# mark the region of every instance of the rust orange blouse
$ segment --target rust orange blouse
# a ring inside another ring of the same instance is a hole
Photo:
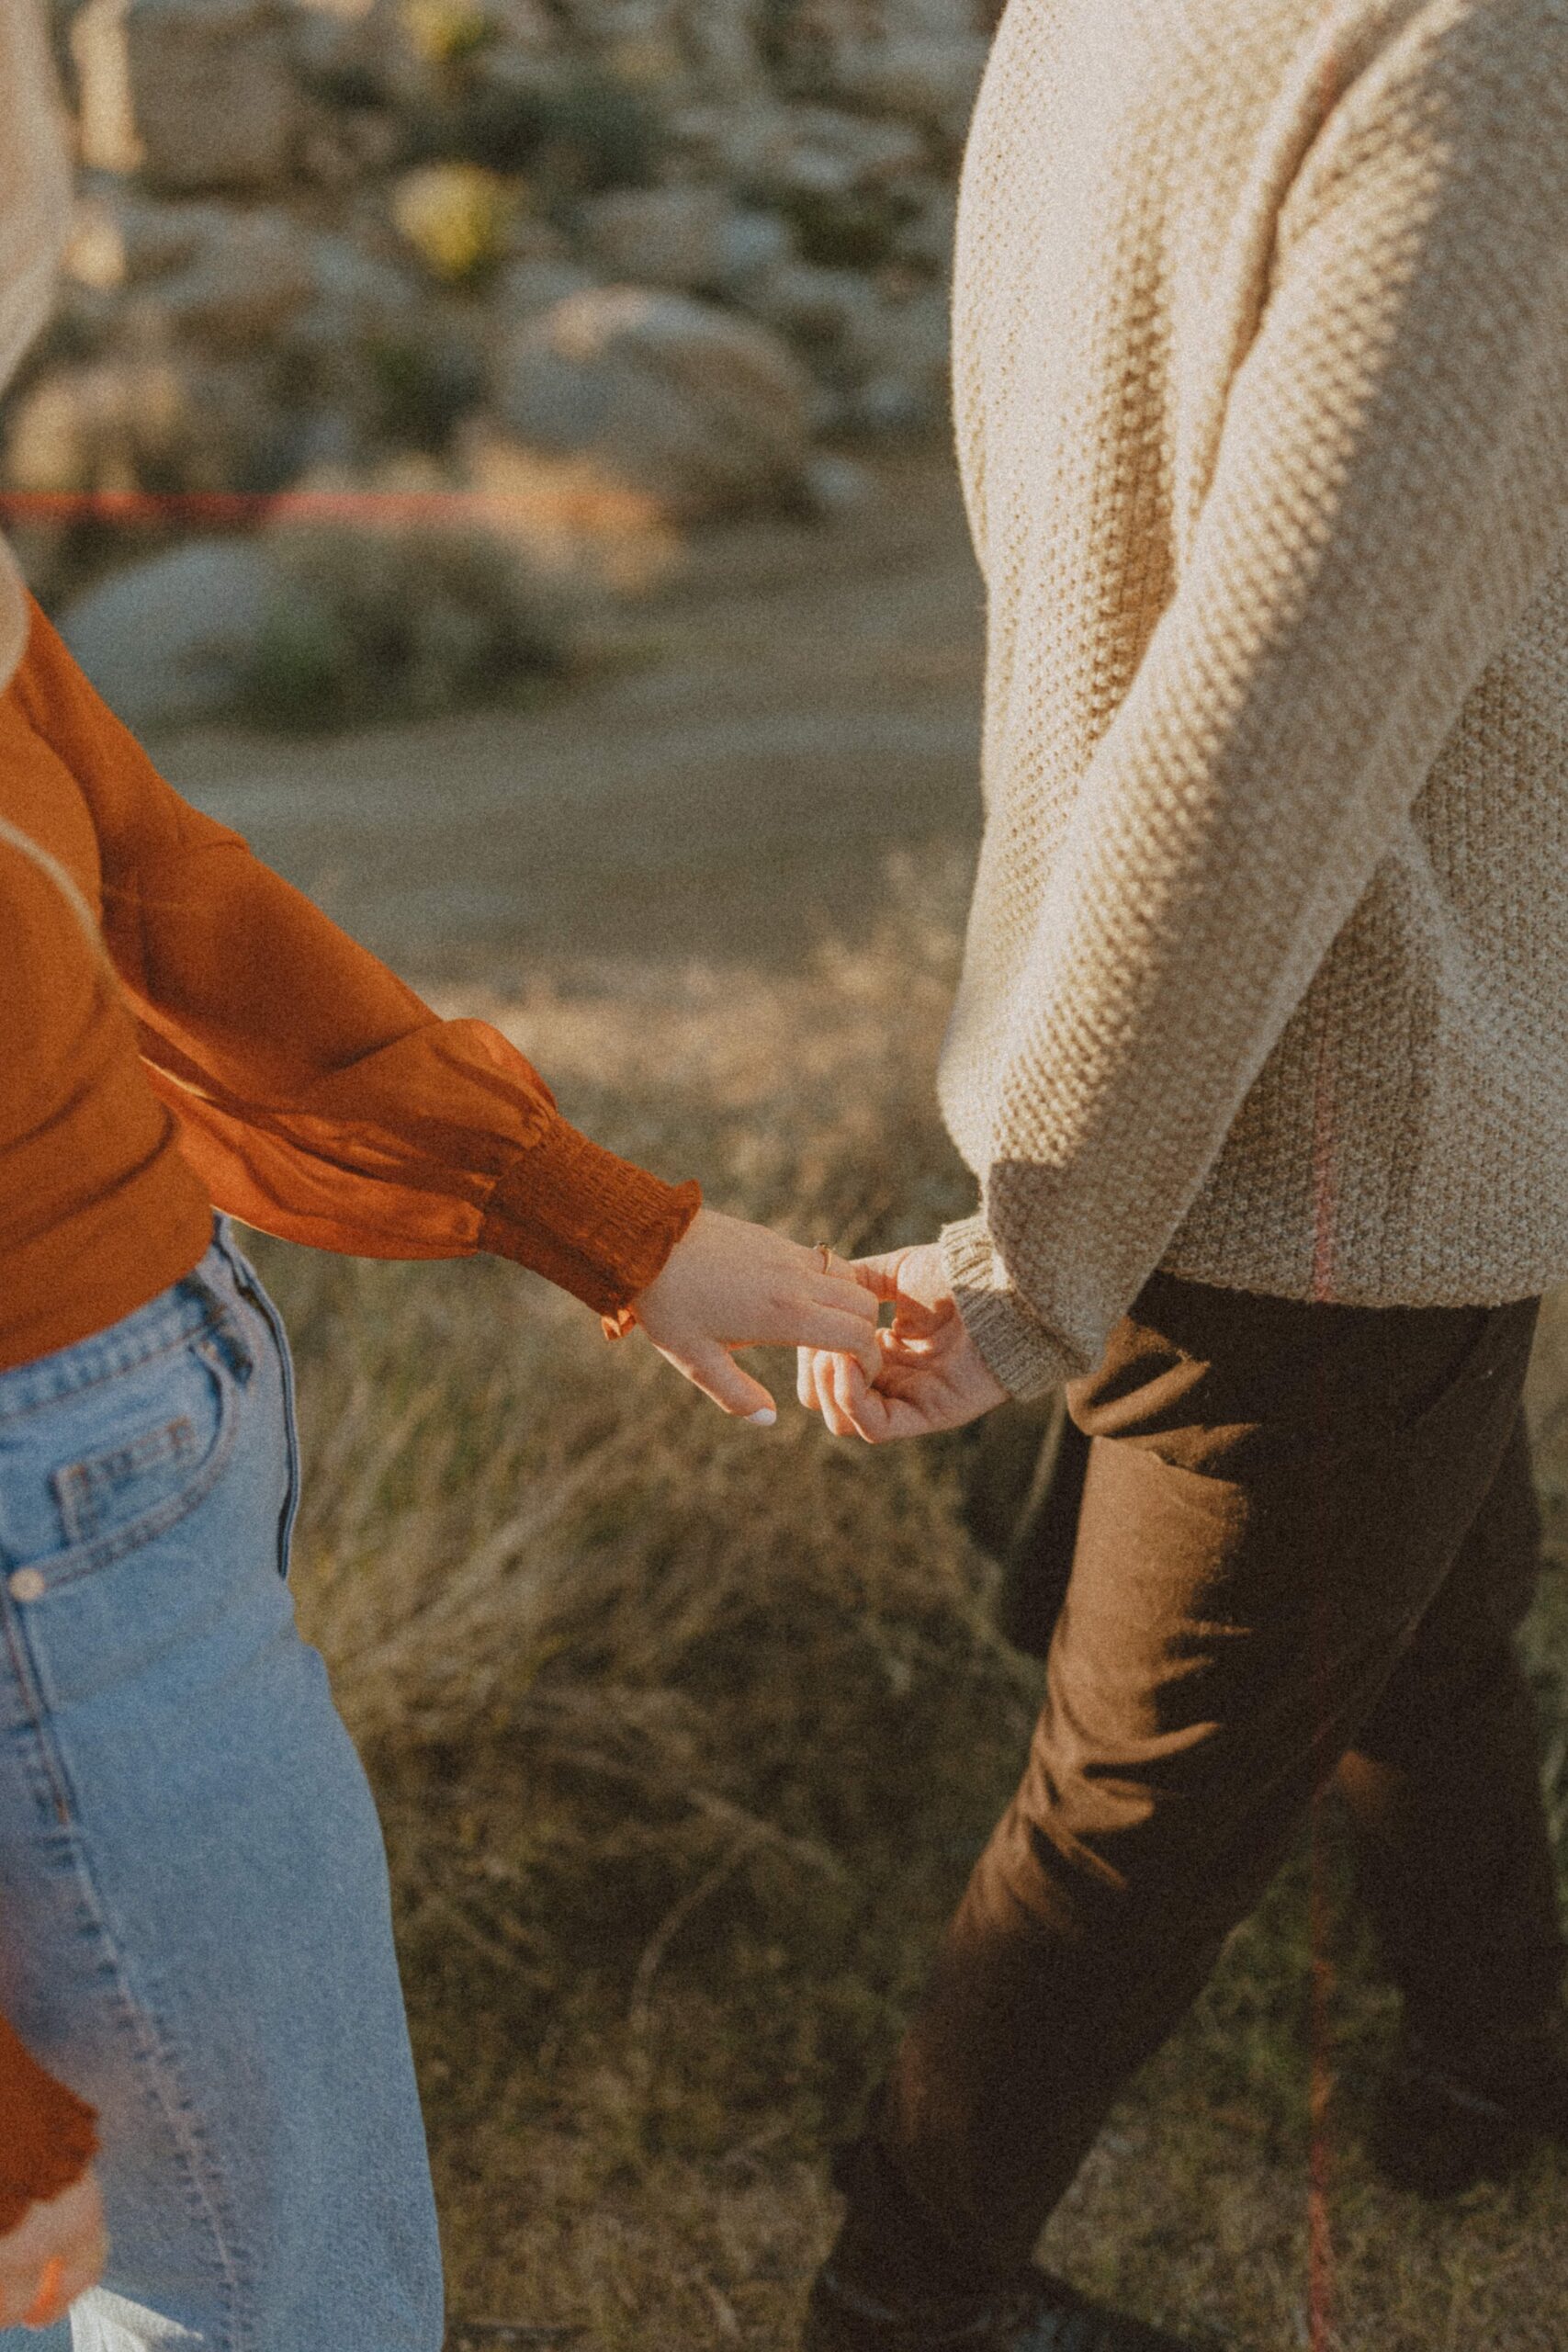
[[[22,668],[0,701],[0,816],[58,860],[98,914],[113,975],[102,967],[63,894],[32,861],[0,839],[0,1369],[85,1339],[148,1301],[191,1269],[208,1246],[213,1204],[262,1229],[334,1251],[401,1259],[492,1253],[532,1268],[614,1318],[650,1283],[697,1210],[696,1186],[672,1186],[599,1148],[560,1117],[547,1087],[518,1051],[483,1022],[440,1019],[396,977],[252,854],[243,839],[183,802],[96,694],[36,605]],[[0,2230],[79,2173],[92,2144],[86,2111],[33,2063],[0,2019]]]

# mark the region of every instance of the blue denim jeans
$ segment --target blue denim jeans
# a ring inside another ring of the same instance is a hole
[[[391,1938],[385,1853],[365,1775],[332,1702],[321,1657],[299,1638],[285,1579],[297,1474],[289,1361],[276,1313],[221,1224],[195,1273],[105,1332],[0,1376],[0,2006],[39,2059],[97,2109],[111,2256],[105,2281],[54,2330],[0,2330],[0,2352],[145,2352],[154,2346],[217,2352],[437,2352],[443,2336],[439,2265],[432,2192]]]

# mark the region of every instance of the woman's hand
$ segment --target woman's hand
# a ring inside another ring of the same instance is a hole
[[[868,1376],[863,1362],[834,1351],[802,1348],[798,1362],[798,1393],[803,1405],[818,1411],[835,1436],[858,1435],[872,1444],[963,1426],[1005,1401],[1008,1393],[990,1370],[969,1334],[953,1302],[939,1245],[931,1244],[859,1261],[853,1270],[877,1298],[894,1303],[894,1321],[880,1335],[880,1363]]]
[[[820,1249],[807,1249],[772,1231],[704,1208],[655,1280],[635,1303],[637,1319],[661,1354],[727,1413],[769,1426],[777,1416],[768,1389],[733,1363],[732,1351],[759,1344],[831,1349],[874,1376],[880,1365],[875,1337],[877,1301],[840,1261],[825,1269]]]
[[[73,2301],[98,2280],[107,2260],[107,2242],[96,2169],[90,2166],[81,2178],[53,2199],[31,2204],[20,2222],[0,2238],[0,2326],[47,2327],[61,2318]]]

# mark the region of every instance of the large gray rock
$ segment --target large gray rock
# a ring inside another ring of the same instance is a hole
[[[186,267],[163,277],[136,302],[145,329],[226,356],[266,347],[318,295],[313,239],[283,215],[267,211],[242,213],[209,206],[197,252]]]
[[[946,414],[949,396],[950,314],[947,296],[935,287],[901,300],[882,302],[858,323],[852,352],[859,379],[862,420],[868,428],[931,424]]]
[[[94,588],[67,608],[61,621],[62,635],[85,673],[114,710],[132,727],[187,722],[214,715],[231,706],[261,646],[275,597],[274,571],[266,555],[253,543],[211,541],[190,544],[129,568]]]
[[[563,12],[573,33],[606,53],[673,56],[678,47],[678,17],[682,0],[561,0]]]
[[[949,300],[943,286],[915,281],[895,295],[859,272],[794,263],[767,274],[745,297],[748,308],[784,334],[807,357],[819,389],[835,396],[814,404],[814,419],[820,427],[855,431],[899,430],[942,421],[949,405]]]
[[[322,323],[333,322],[339,333],[380,333],[409,319],[424,299],[424,289],[407,273],[385,257],[367,251],[347,236],[323,232],[309,243],[308,266]]]
[[[670,160],[677,166],[702,177],[716,178],[734,187],[750,189],[761,184],[766,159],[789,115],[765,87],[737,99],[717,101],[700,96],[670,105],[662,119],[662,132]]]
[[[919,36],[861,42],[846,48],[833,60],[833,87],[859,105],[896,119],[921,124],[954,141],[962,137],[974,104],[989,45],[976,35],[959,31],[947,38]]]
[[[782,199],[795,198],[840,198],[895,187],[920,175],[927,162],[925,142],[918,130],[905,124],[864,118],[826,107],[801,107],[775,119],[761,140],[751,168],[762,186]]]
[[[534,318],[570,297],[592,291],[602,282],[592,272],[569,260],[542,257],[525,257],[513,264],[501,277],[494,288],[493,308],[503,334],[523,319]]]
[[[746,293],[746,307],[756,316],[808,352],[814,367],[820,367],[844,354],[859,354],[881,307],[874,286],[857,271],[791,261],[762,275]]]
[[[809,384],[787,346],[763,327],[689,298],[626,286],[573,296],[521,327],[502,345],[493,389],[498,413],[517,441],[546,455],[590,460],[596,474],[675,518],[696,519],[798,496],[807,456]]]
[[[788,228],[776,215],[737,207],[723,188],[707,183],[646,190],[617,190],[598,198],[583,209],[582,237],[609,277],[629,283],[705,293],[728,290],[755,272],[786,259],[791,246]]]
[[[956,189],[950,184],[934,183],[916,192],[912,206],[897,228],[894,243],[895,258],[946,282],[951,277],[956,225]]]
[[[698,85],[706,95],[723,99],[741,99],[767,81],[760,52],[761,9],[751,0],[682,0],[678,20],[680,45]]]
[[[141,171],[151,184],[174,191],[268,188],[288,177],[305,126],[304,102],[289,63],[285,20],[274,0],[87,0],[71,31],[80,88],[83,159],[95,167],[116,172]]]

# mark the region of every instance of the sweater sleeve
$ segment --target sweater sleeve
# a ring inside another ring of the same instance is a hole
[[[183,1149],[216,1204],[262,1229],[335,1251],[390,1258],[457,1257],[485,1250],[536,1270],[606,1316],[618,1317],[657,1274],[699,1205],[695,1185],[671,1186],[596,1146],[562,1119],[543,1080],[497,1030],[478,1020],[442,1020],[385,967],[251,854],[242,838],[185,803],[96,695],[38,607],[16,690],[30,723],[78,780],[91,810],[101,854],[104,938],[135,1016],[148,1080],[178,1120]]]
[[[980,1216],[947,1230],[945,1254],[960,1310],[987,1360],[1010,1390],[1029,1395],[1085,1371],[1170,1245],[1252,1083],[1409,814],[1468,696],[1562,554],[1568,497],[1568,17],[1535,6],[1542,52],[1530,84],[1499,71],[1493,10],[1459,11],[1433,0],[1331,112],[1281,208],[1269,297],[1234,379],[1209,483],[1174,592],[1129,691],[1081,779],[986,1098]]]

